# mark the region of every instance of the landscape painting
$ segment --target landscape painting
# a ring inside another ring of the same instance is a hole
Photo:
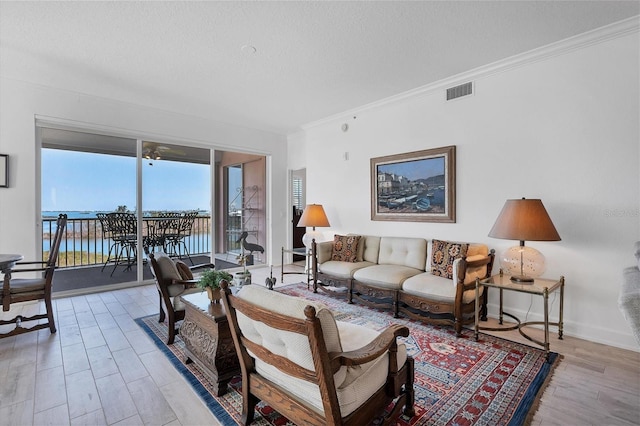
[[[371,158],[371,220],[404,221],[455,222],[455,146],[445,147],[375,158]]]

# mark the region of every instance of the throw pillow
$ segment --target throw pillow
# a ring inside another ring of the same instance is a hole
[[[432,248],[431,271],[433,275],[445,277],[449,279],[453,279],[453,263],[455,259],[466,257],[469,244],[437,240],[432,240]]]
[[[193,280],[193,275],[191,270],[188,266],[187,264],[180,260],[175,260],[176,267],[183,281],[184,280]]]
[[[339,235],[335,235],[333,244],[331,260],[337,261],[352,262],[350,263],[356,262],[359,242],[360,242],[361,236],[357,235],[351,235],[345,236]]]

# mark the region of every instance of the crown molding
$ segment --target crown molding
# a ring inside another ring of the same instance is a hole
[[[475,80],[529,64],[565,54],[613,39],[619,38],[640,31],[640,14],[636,16],[556,42],[482,66],[440,80],[435,82],[376,101],[301,126],[302,131],[306,131],[321,125],[344,119],[349,116],[357,115],[363,112],[399,102],[408,99],[426,95],[471,80]]]

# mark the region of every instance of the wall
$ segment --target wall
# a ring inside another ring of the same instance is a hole
[[[153,140],[176,141],[223,150],[258,153],[270,157],[267,181],[271,184],[268,207],[272,209],[266,211],[267,227],[271,227],[270,253],[279,253],[284,241],[287,207],[286,139],[281,136],[245,128],[230,126],[203,119],[105,99],[0,77],[0,153],[10,154],[10,189],[0,189],[0,252],[20,253],[30,260],[38,257],[37,238],[41,231],[37,201],[39,196],[35,121],[36,116],[73,123],[120,134]]]
[[[332,226],[325,234],[350,232],[380,235],[414,236],[485,243],[499,252],[518,242],[493,239],[487,236],[506,199],[525,197],[542,199],[562,238],[561,242],[530,242],[547,256],[547,277],[566,276],[565,313],[565,334],[638,351],[638,346],[617,307],[617,300],[623,268],[633,264],[633,243],[640,239],[639,72],[638,24],[634,31],[602,40],[589,40],[576,47],[523,57],[523,61],[510,61],[463,76],[475,81],[475,95],[448,102],[444,101],[444,87],[435,86],[309,125],[305,130],[307,182],[307,199],[324,205]],[[370,158],[444,146],[457,146],[457,223],[450,224],[370,221]],[[543,301],[523,294],[509,293],[504,296],[509,310],[523,318],[539,319]],[[551,296],[553,318],[557,318],[558,299]],[[490,312],[496,312],[497,294],[492,291]],[[341,123],[349,123],[348,132],[341,131]]]

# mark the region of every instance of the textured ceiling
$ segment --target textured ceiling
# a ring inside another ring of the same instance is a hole
[[[639,14],[639,1],[521,1],[249,2],[1,2],[0,7],[0,74],[8,77],[283,134],[294,132],[304,125],[405,91]],[[255,46],[256,52],[241,48],[245,45]]]

